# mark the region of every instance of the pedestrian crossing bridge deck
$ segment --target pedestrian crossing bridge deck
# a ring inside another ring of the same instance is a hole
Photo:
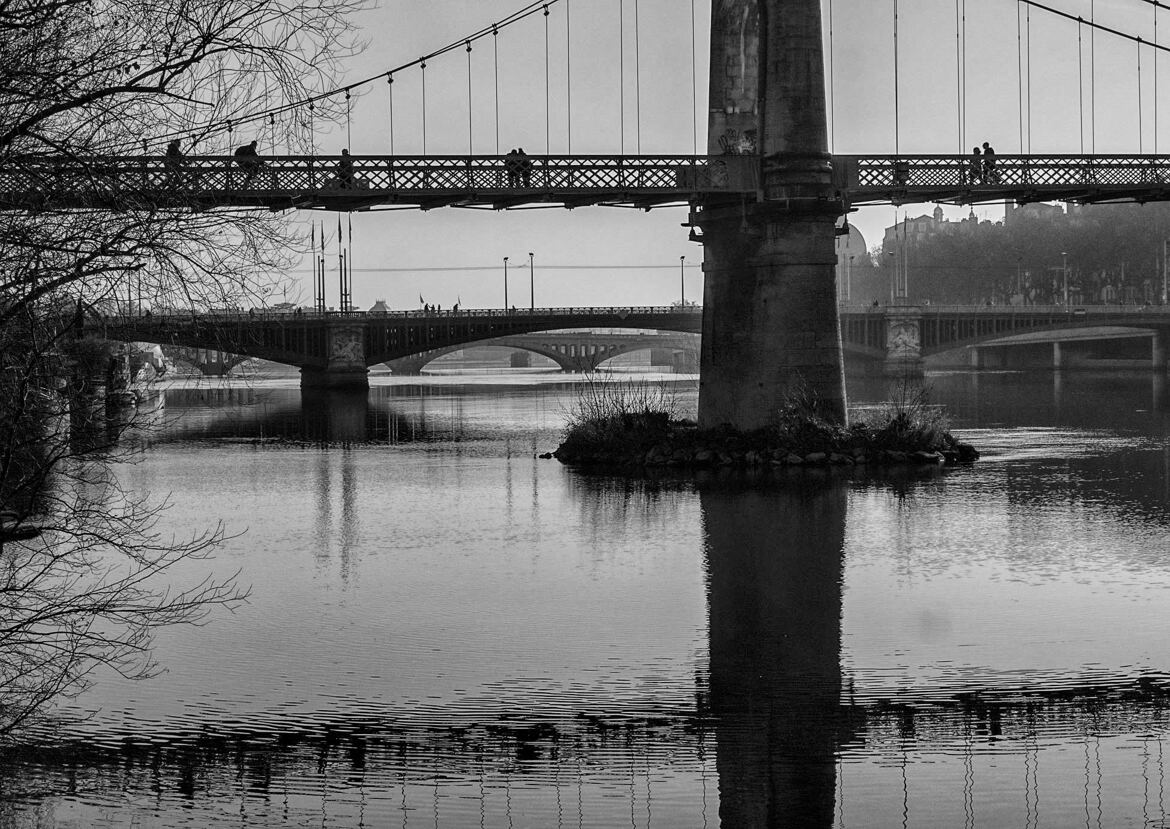
[[[275,156],[262,159],[262,168],[248,172],[232,156],[187,156],[177,163],[160,156],[7,158],[0,160],[0,209],[31,210],[257,207],[271,209],[322,209],[346,211],[386,208],[428,209],[452,206],[488,209],[606,205],[649,209],[657,206],[764,200],[760,158],[753,156],[525,156],[521,171],[505,156],[351,156],[352,177],[339,156]],[[831,197],[850,205],[943,202],[962,204],[1002,201],[1142,202],[1170,199],[1170,156],[1001,155],[989,168],[964,155],[833,155]]]

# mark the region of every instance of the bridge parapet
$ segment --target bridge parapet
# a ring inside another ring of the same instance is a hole
[[[834,188],[853,204],[934,201],[974,203],[1012,199],[1020,202],[1058,200],[1081,202],[1165,200],[1170,197],[1170,156],[1145,155],[996,155],[988,168],[985,159],[967,155],[839,155],[833,157]]]
[[[602,203],[649,207],[715,197],[737,198],[757,191],[759,164],[757,157],[680,155],[556,156],[525,156],[523,173],[509,168],[515,159],[505,156],[347,156],[344,178],[338,177],[342,156],[290,156],[263,157],[260,168],[246,172],[232,156],[186,156],[176,165],[159,156],[37,157],[7,159],[0,168],[0,208],[42,207],[131,209],[148,206],[239,206],[351,210],[393,204],[429,209],[457,204],[503,208],[533,203],[560,203],[567,207]]]

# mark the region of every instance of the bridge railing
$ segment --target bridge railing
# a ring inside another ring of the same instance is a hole
[[[346,319],[363,320],[393,319],[427,321],[451,321],[469,318],[523,319],[537,317],[610,317],[620,320],[636,317],[697,316],[702,314],[702,306],[689,306],[682,308],[671,306],[590,306],[586,307],[561,307],[522,309],[398,310],[373,312],[363,311],[311,311],[229,310],[152,312],[140,314],[111,314],[101,318],[108,324],[153,324],[179,322],[188,324],[196,322],[239,323],[262,321],[293,322]]]
[[[906,188],[949,190],[972,188],[1001,188],[1057,187],[1080,188],[1105,187],[1170,187],[1170,156],[1146,155],[998,155],[989,163],[985,156],[961,155],[841,155],[833,157],[835,181],[839,189],[846,191]]]
[[[343,167],[341,156],[275,156],[254,160],[225,156],[186,156],[178,160],[157,156],[59,157],[15,157],[0,162],[0,192],[15,193],[37,191],[108,196],[120,193],[162,192],[200,194],[336,191],[343,194],[392,191],[421,192],[514,191],[617,191],[754,192],[758,186],[759,159],[747,156],[566,156],[350,156]]]

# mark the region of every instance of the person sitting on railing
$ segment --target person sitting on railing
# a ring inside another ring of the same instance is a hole
[[[236,162],[245,173],[242,186],[247,187],[258,172],[266,167],[265,162],[260,159],[257,149],[258,141],[254,140],[247,144],[235,149],[234,155]]]
[[[341,156],[336,168],[337,187],[344,189],[352,189],[355,185],[355,179],[353,161],[348,149],[342,149]]]
[[[168,183],[173,184],[181,183],[182,179],[182,170],[184,155],[181,149],[181,144],[179,139],[173,139],[167,146],[164,159],[164,165],[166,169]]]
[[[509,150],[505,157],[504,166],[507,178],[507,184],[509,188],[518,187],[520,183],[521,175],[521,169],[524,162],[519,157],[517,150],[514,148]]]

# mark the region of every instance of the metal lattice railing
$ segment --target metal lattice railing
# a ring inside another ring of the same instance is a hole
[[[9,204],[42,201],[91,202],[98,204],[119,198],[169,201],[231,199],[244,195],[294,198],[320,196],[359,198],[385,195],[397,197],[483,194],[496,197],[531,194],[570,196],[602,193],[666,195],[685,200],[689,194],[756,192],[759,160],[751,157],[660,156],[351,156],[347,163],[337,156],[284,156],[253,159],[218,156],[189,156],[174,160],[156,156],[84,158],[46,157],[7,159],[0,163],[0,197]]]
[[[839,185],[848,191],[871,188],[886,190],[897,188],[960,190],[971,188],[1040,188],[1151,187],[1170,186],[1170,156],[1101,156],[1057,155],[1044,156],[998,155],[989,163],[985,157],[958,155],[933,155],[929,156],[835,156]]]

